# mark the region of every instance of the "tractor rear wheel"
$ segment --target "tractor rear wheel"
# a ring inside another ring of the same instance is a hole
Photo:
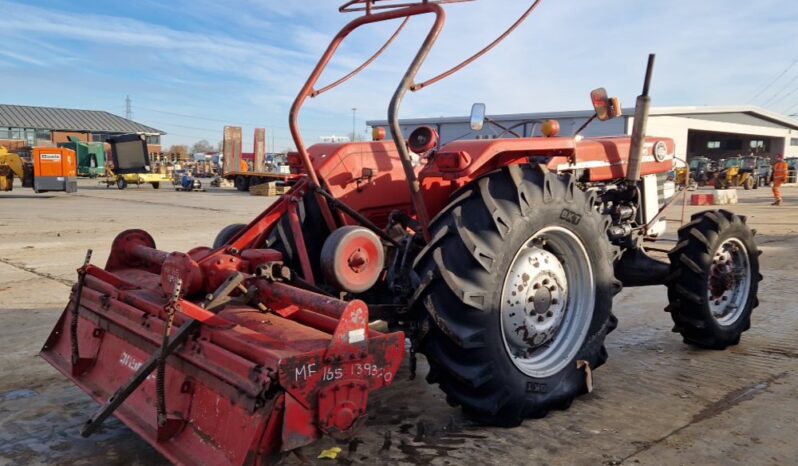
[[[245,224],[231,224],[224,228],[219,232],[214,240],[213,245],[213,249],[217,249],[223,246],[229,242],[238,232],[246,226]]]
[[[537,168],[510,166],[485,176],[461,191],[431,224],[432,240],[419,256],[414,267],[420,282],[414,307],[422,318],[419,347],[430,363],[429,383],[438,383],[452,405],[461,405],[466,414],[483,423],[505,426],[519,425],[526,417],[544,417],[552,409],[566,409],[575,397],[588,391],[590,371],[606,362],[605,336],[618,325],[611,312],[612,300],[622,285],[613,275],[614,252],[605,234],[611,220],[596,209],[594,196],[579,190],[571,175],[559,176]]]
[[[754,186],[754,182],[753,178],[749,176],[750,177],[747,177],[743,183],[743,186],[745,190],[749,190],[753,188]]]
[[[758,306],[758,284],[762,277],[759,272],[759,252],[754,240],[753,232],[745,223],[745,218],[724,210],[700,212],[692,216],[691,222],[680,228],[678,245],[669,252],[671,271],[667,283],[670,305],[665,309],[670,313],[675,325],[673,330],[680,333],[686,343],[710,349],[721,349],[738,344],[742,333],[750,328],[750,319],[753,309]]]

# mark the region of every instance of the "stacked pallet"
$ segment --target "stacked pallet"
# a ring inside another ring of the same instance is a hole
[[[278,181],[274,181],[251,186],[249,187],[249,191],[250,195],[257,196],[278,196],[283,194],[289,190],[289,187],[283,183]]]

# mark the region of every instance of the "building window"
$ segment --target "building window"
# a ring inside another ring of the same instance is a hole
[[[160,135],[149,135],[151,136],[146,136],[146,140],[147,144],[151,144],[156,145],[160,144]]]
[[[106,133],[92,133],[91,136],[91,141],[94,142],[106,142],[111,136],[110,134]]]
[[[764,148],[764,141],[762,140],[751,140],[750,143],[750,148],[755,149],[759,149]]]
[[[51,140],[51,130],[37,129],[36,132],[36,139],[39,140]]]
[[[707,144],[707,149],[718,149],[722,146],[721,145],[720,141],[708,141]]]
[[[35,130],[33,129],[26,129],[23,131],[23,135],[26,142],[29,146],[34,146],[35,144]]]
[[[791,138],[791,142],[790,145],[793,146],[798,146],[798,138]]]

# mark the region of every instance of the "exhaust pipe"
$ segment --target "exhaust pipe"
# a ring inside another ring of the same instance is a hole
[[[631,182],[638,182],[640,178],[641,167],[643,158],[643,149],[651,100],[649,96],[649,89],[652,76],[655,59],[655,54],[649,54],[646,75],[642,94],[637,97],[636,103],[628,164],[626,179]]]

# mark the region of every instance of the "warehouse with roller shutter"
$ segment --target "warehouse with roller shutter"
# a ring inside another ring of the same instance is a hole
[[[749,153],[771,156],[781,153],[788,157],[798,157],[798,120],[754,106],[701,106],[697,107],[652,107],[648,124],[648,135],[673,138],[676,145],[676,157],[688,160],[693,157],[704,156],[715,159]],[[401,121],[402,131],[406,137],[418,126],[431,126],[439,132],[441,145],[456,139],[473,138],[525,137],[541,135],[541,122],[550,119],[559,120],[562,136],[572,136],[593,114],[592,110],[581,111],[549,112],[517,114],[489,115],[489,119],[498,124],[485,124],[481,131],[475,132],[470,129],[469,116],[407,119]],[[581,134],[586,137],[614,136],[631,134],[634,118],[634,108],[623,109],[624,116],[605,122],[594,122]],[[390,137],[387,120],[368,121],[369,126],[386,128]]]

